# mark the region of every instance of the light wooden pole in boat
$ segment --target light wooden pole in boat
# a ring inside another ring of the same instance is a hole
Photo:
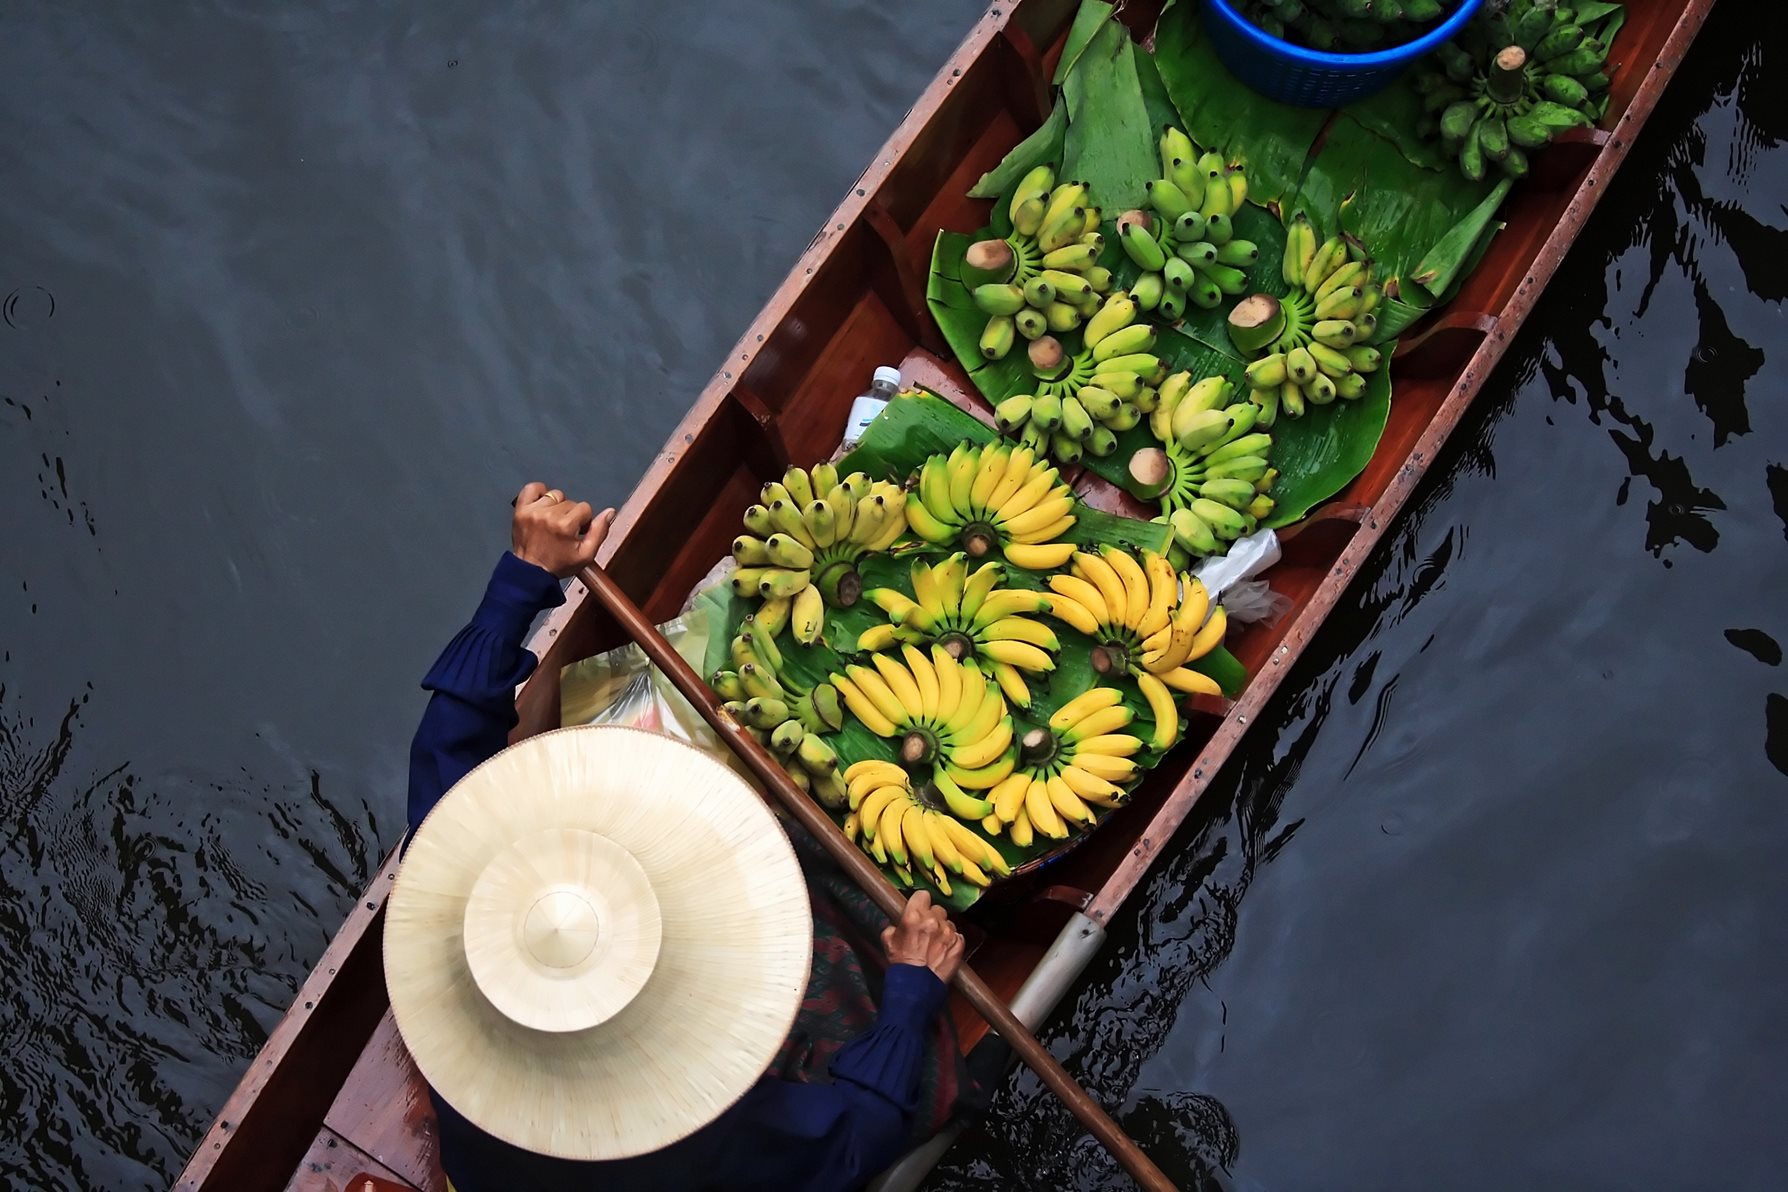
[[[654,663],[785,808],[821,844],[893,921],[899,921],[906,899],[881,872],[796,785],[772,754],[721,708],[706,683],[605,571],[592,565],[581,570],[578,577]],[[954,978],[955,988],[1143,1188],[1157,1191],[1175,1189],[1174,1185],[1104,1111],[965,962]]]

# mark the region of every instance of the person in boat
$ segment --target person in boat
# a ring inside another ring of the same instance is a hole
[[[540,735],[506,751],[516,689],[538,664],[523,642],[538,614],[564,603],[560,582],[594,560],[614,517],[536,482],[522,489],[514,506],[511,550],[500,559],[471,621],[452,640],[422,681],[431,696],[412,745],[405,853],[386,912],[386,976],[399,1028],[431,1089],[442,1166],[454,1192],[518,1189],[858,1188],[946,1121],[965,1075],[943,1004],[965,944],[942,910],[917,893],[892,926],[795,825],[782,824],[731,770],[682,743],[624,727],[585,728]],[[629,833],[690,833],[676,817],[712,803],[712,822],[739,836],[722,856],[764,856],[753,866],[704,864],[699,847],[626,850]],[[638,782],[618,827],[589,832],[566,818],[617,813],[610,805]],[[692,904],[676,891],[692,884],[702,895]]]

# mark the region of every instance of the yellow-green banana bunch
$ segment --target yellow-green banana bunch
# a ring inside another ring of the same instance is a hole
[[[1075,524],[1074,501],[1058,470],[1023,446],[998,441],[981,447],[960,444],[948,455],[932,455],[919,470],[918,482],[906,494],[906,523],[913,534],[935,545],[958,545],[976,561],[997,550],[1013,567],[1042,572],[1063,565],[1076,547],[1056,540]]]
[[[1159,389],[1157,407],[1150,415],[1150,429],[1163,447],[1135,452],[1128,467],[1130,490],[1141,499],[1160,501],[1164,516],[1175,520],[1176,540],[1193,555],[1207,555],[1226,551],[1228,542],[1252,532],[1273,507],[1272,499],[1256,484],[1267,476],[1272,437],[1257,428],[1260,411],[1251,401],[1233,401],[1234,386],[1224,377],[1206,377],[1194,383],[1188,371],[1170,376]],[[1211,534],[1200,533],[1198,526],[1211,527]]]
[[[982,823],[982,831],[995,834],[1005,831],[1016,846],[1028,849],[1038,835],[1057,840],[1065,838],[1077,827],[1095,824],[1099,810],[1120,808],[1129,797],[1124,785],[1141,774],[1133,756],[1145,747],[1142,739],[1124,732],[1135,716],[1116,687],[1096,686],[1062,706],[1043,727],[1029,729],[1020,739],[1020,763],[1009,777],[990,792],[993,816]]]
[[[1367,376],[1382,364],[1381,351],[1367,342],[1377,330],[1377,310],[1384,293],[1373,277],[1373,264],[1357,241],[1339,234],[1318,245],[1314,226],[1301,210],[1288,227],[1281,274],[1289,290],[1281,299],[1257,293],[1238,305],[1229,320],[1231,340],[1245,353],[1264,352],[1246,368],[1252,401],[1259,411],[1258,426],[1271,427],[1279,416],[1300,417],[1309,405],[1357,399],[1367,391]]]
[[[1528,152],[1546,145],[1563,131],[1592,126],[1604,111],[1609,80],[1604,68],[1609,46],[1592,32],[1610,14],[1603,12],[1583,21],[1577,8],[1551,0],[1514,0],[1504,11],[1481,13],[1456,40],[1442,44],[1416,73],[1414,84],[1427,114],[1417,130],[1424,135],[1439,138],[1469,181],[1481,181],[1493,165],[1512,178],[1524,177],[1530,167]]]
[[[842,827],[847,837],[883,865],[890,866],[901,885],[911,888],[915,868],[929,878],[947,897],[951,892],[951,873],[974,886],[986,888],[994,877],[1008,875],[1012,868],[995,847],[939,804],[941,793],[916,791],[906,770],[892,762],[866,759],[852,765],[844,772],[849,812]]]
[[[1032,618],[1048,611],[1050,600],[1040,592],[997,587],[1006,574],[1000,562],[988,561],[969,574],[966,554],[958,552],[932,566],[916,560],[911,568],[912,597],[892,588],[870,589],[863,596],[889,616],[891,623],[873,627],[858,637],[859,651],[884,651],[906,644],[941,647],[959,661],[973,660],[992,675],[1011,704],[1028,708],[1032,697],[1022,673],[1045,674],[1053,670],[1060,643],[1049,626]]]
[[[843,727],[844,711],[839,690],[828,682],[805,688],[781,676],[782,656],[769,629],[756,618],[748,615],[730,646],[732,668],[717,671],[709,678],[709,686],[725,701],[723,707],[734,719],[747,726],[758,740],[776,754],[798,785],[827,807],[842,808],[845,804],[845,789],[836,754],[821,736]]]
[[[730,583],[738,596],[760,595],[766,602],[758,615],[779,627],[789,625],[797,642],[808,646],[818,641],[824,628],[824,607],[847,608],[855,604],[862,587],[856,564],[867,554],[886,551],[906,530],[906,496],[897,484],[871,480],[861,471],[840,479],[834,464],[821,463],[809,470],[791,465],[781,480],[764,485],[759,501],[744,512],[745,533],[733,540],[732,551],[737,567]]]
[[[1227,625],[1221,605],[1212,608],[1202,583],[1189,576],[1177,577],[1165,556],[1145,551],[1140,562],[1122,550],[1108,547],[1101,554],[1077,553],[1070,573],[1050,576],[1052,615],[1097,642],[1091,658],[1094,669],[1104,675],[1127,675],[1135,680],[1155,719],[1152,745],[1159,751],[1171,747],[1180,736],[1176,693],[1221,695],[1217,682],[1187,666],[1220,645]]]
[[[1033,370],[1040,376],[1055,376],[1064,362],[1058,335],[1074,330],[1098,308],[1099,298],[1113,287],[1111,271],[1097,263],[1105,244],[1099,229],[1101,216],[1084,182],[1057,183],[1050,166],[1039,165],[1022,178],[1007,202],[1013,231],[1006,238],[978,241],[967,248],[960,276],[978,308],[989,317],[978,344],[984,359],[1002,360],[1020,340],[1026,341]]]
[[[1162,176],[1148,184],[1149,210],[1126,211],[1116,222],[1123,251],[1143,273],[1129,293],[1143,310],[1155,310],[1170,323],[1180,322],[1189,306],[1216,309],[1226,296],[1240,296],[1248,291],[1245,271],[1260,257],[1255,243],[1235,236],[1233,219],[1247,199],[1247,180],[1241,169],[1232,169],[1214,151],[1199,155],[1183,131],[1168,125],[1158,141]]]
[[[1133,428],[1154,405],[1153,384],[1166,369],[1153,350],[1157,338],[1153,326],[1136,321],[1141,310],[1128,292],[1118,291],[1108,295],[1083,328],[1082,347],[1059,378],[1042,384],[1036,393],[1012,395],[995,405],[996,424],[1002,432],[1015,438],[1039,456],[1049,455],[1065,465],[1077,463],[1087,454],[1104,458],[1117,450],[1116,435]]]
[[[1013,722],[1000,688],[985,675],[974,661],[960,662],[941,646],[933,645],[928,652],[909,644],[901,646],[898,658],[891,652],[869,655],[870,664],[855,664],[830,677],[848,710],[871,732],[888,739],[899,738],[899,760],[908,768],[927,774],[952,814],[968,822],[979,822],[992,810],[977,792],[990,789],[1009,775],[1016,762]]]

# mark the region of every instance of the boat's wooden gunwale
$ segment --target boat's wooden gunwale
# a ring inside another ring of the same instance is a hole
[[[690,408],[622,508],[602,562],[651,613],[665,616],[719,552],[695,535],[666,537],[663,526],[744,507],[757,482],[786,462],[822,454],[868,364],[898,358],[978,410],[923,315],[922,286],[932,233],[973,209],[961,192],[1047,111],[1047,77],[1076,0],[1024,0],[990,7],[858,180]],[[1204,722],[1198,751],[1160,774],[1131,809],[1036,885],[1005,936],[991,937],[976,962],[992,983],[1016,990],[1072,909],[1107,923],[1169,842],[1377,545],[1521,326],[1701,27],[1713,0],[1689,0],[1676,11],[1661,1],[1632,0],[1640,15],[1623,35],[1657,61],[1616,75],[1614,128],[1586,133],[1542,158],[1545,168],[1511,204],[1511,222],[1530,225],[1520,240],[1506,232],[1452,306],[1420,333],[1428,342],[1398,361],[1400,421],[1365,475],[1288,538],[1281,579],[1298,602],[1295,615],[1269,638],[1257,636],[1243,651],[1258,672],[1240,701]],[[377,955],[384,894],[396,867],[392,852],[193,1155],[176,1188],[281,1187],[295,1171],[294,1186],[305,1186],[303,1160],[331,1140],[378,1155],[378,1147],[325,1115],[350,1091],[341,1087],[374,1044],[386,1005]],[[599,608],[576,583],[530,641],[543,666],[518,693],[518,738],[558,725],[558,668],[619,640]],[[1122,504],[1114,492],[1083,481],[1082,491],[1099,505]],[[1153,19],[1142,3],[1126,15],[1136,23]],[[1544,236],[1531,225],[1552,219]]]

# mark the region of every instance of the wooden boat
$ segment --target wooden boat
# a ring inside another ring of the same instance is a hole
[[[987,418],[928,316],[923,289],[936,230],[979,227],[986,207],[964,197],[969,188],[1048,113],[1048,79],[1077,5],[1076,0],[995,0],[841,204],[682,420],[620,512],[607,548],[606,570],[651,615],[668,618],[737,534],[740,514],[765,480],[831,452],[853,398],[876,365],[898,361],[906,377]],[[1079,849],[975,915],[973,965],[1028,1023],[1042,1019],[1098,947],[1105,927],[1169,842],[1377,544],[1495,366],[1592,211],[1700,28],[1713,0],[1630,0],[1605,128],[1570,134],[1540,157],[1541,169],[1515,190],[1502,213],[1508,224],[1451,305],[1405,339],[1393,365],[1397,396],[1376,458],[1341,494],[1284,537],[1284,558],[1270,577],[1294,608],[1273,627],[1250,626],[1229,641],[1254,678],[1223,714],[1193,719],[1188,736],[1124,809]],[[392,853],[192,1155],[179,1189],[343,1188],[358,1172],[432,1192],[443,1187],[429,1102],[390,1016],[381,966],[382,907],[397,867]],[[579,584],[531,640],[544,665],[518,694],[518,738],[559,726],[559,668],[621,643],[617,626]],[[1089,474],[1076,487],[1091,504],[1120,509],[1120,494]],[[986,1033],[970,1009],[955,1006],[965,1048]],[[1129,6],[1123,18],[1140,30],[1153,23],[1154,5]],[[920,1173],[934,1156],[916,1155],[905,1170]]]

